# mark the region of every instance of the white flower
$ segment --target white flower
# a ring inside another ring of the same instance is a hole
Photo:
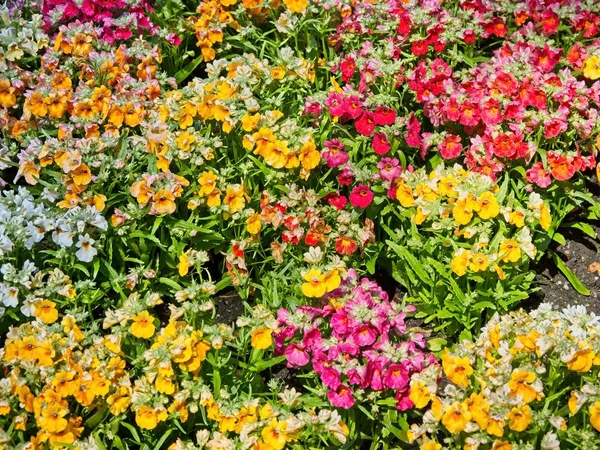
[[[78,241],[76,245],[79,249],[76,253],[77,258],[81,261],[86,262],[90,262],[97,253],[97,250],[93,246],[95,241],[87,234],[84,236],[79,235]]]
[[[558,440],[557,435],[554,433],[550,432],[545,435],[542,440],[541,445],[541,450],[556,450],[560,449],[560,444]]]
[[[55,230],[53,231],[52,236],[53,241],[62,248],[66,248],[70,247],[73,243],[73,239],[74,233],[71,232],[71,226],[65,222],[61,222],[56,224]]]
[[[32,299],[26,299],[20,309],[21,313],[27,317],[31,317],[34,315],[35,309],[35,302],[39,299],[30,300]]]
[[[18,304],[18,290],[15,286],[10,286],[0,285],[0,301],[7,307],[16,307]]]

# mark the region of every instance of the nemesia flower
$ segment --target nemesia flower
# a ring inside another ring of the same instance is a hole
[[[349,197],[350,202],[354,207],[367,208],[371,203],[373,199],[374,195],[368,186],[360,184],[358,186],[354,187]]]

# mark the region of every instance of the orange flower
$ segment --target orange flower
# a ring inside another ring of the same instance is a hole
[[[176,210],[175,198],[172,192],[166,189],[162,189],[153,195],[152,200],[152,205],[151,209],[150,214],[156,215],[163,214],[171,214]]]

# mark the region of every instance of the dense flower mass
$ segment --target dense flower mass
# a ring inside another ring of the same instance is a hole
[[[579,280],[558,245],[581,234],[597,239],[600,126],[600,3],[593,0],[15,0],[0,8],[0,447],[9,450],[67,449],[280,450],[324,449],[523,450],[593,449],[600,446],[599,318],[581,306],[559,311],[546,304],[536,308],[540,269],[564,274],[568,282],[554,293],[588,295],[592,276]],[[595,261],[586,270],[599,271]]]

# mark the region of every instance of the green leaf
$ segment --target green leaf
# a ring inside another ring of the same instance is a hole
[[[593,227],[586,223],[580,222],[576,222],[572,223],[564,224],[564,226],[577,229],[583,232],[587,235],[593,239],[597,239],[597,235]]]
[[[170,278],[162,277],[160,279],[159,277],[159,282],[168,286],[178,291],[183,290],[183,286],[182,286]]]
[[[175,74],[175,78],[178,85],[182,83],[197,67],[203,60],[203,56],[200,55]]]
[[[565,237],[561,234],[559,233],[555,233],[552,238],[553,240],[561,245],[566,245],[566,241]]]
[[[590,296],[590,291],[586,288],[576,275],[567,267],[558,254],[551,250],[550,249],[550,254],[557,267],[569,281],[573,288],[582,295],[586,296]]]
[[[167,439],[169,437],[173,430],[171,429],[169,429],[161,438],[156,444],[154,447],[154,450],[159,450],[163,447],[162,446]]]
[[[255,366],[256,370],[260,372],[261,371],[268,368],[278,364],[282,362],[286,359],[286,355],[283,355],[278,357],[272,358],[268,360],[258,362]]]
[[[433,284],[433,280],[429,276],[420,261],[410,252],[406,248],[395,243],[393,241],[387,240],[386,243],[402,258],[407,262],[410,267],[416,274],[421,280],[421,281],[430,286],[434,285]]]

